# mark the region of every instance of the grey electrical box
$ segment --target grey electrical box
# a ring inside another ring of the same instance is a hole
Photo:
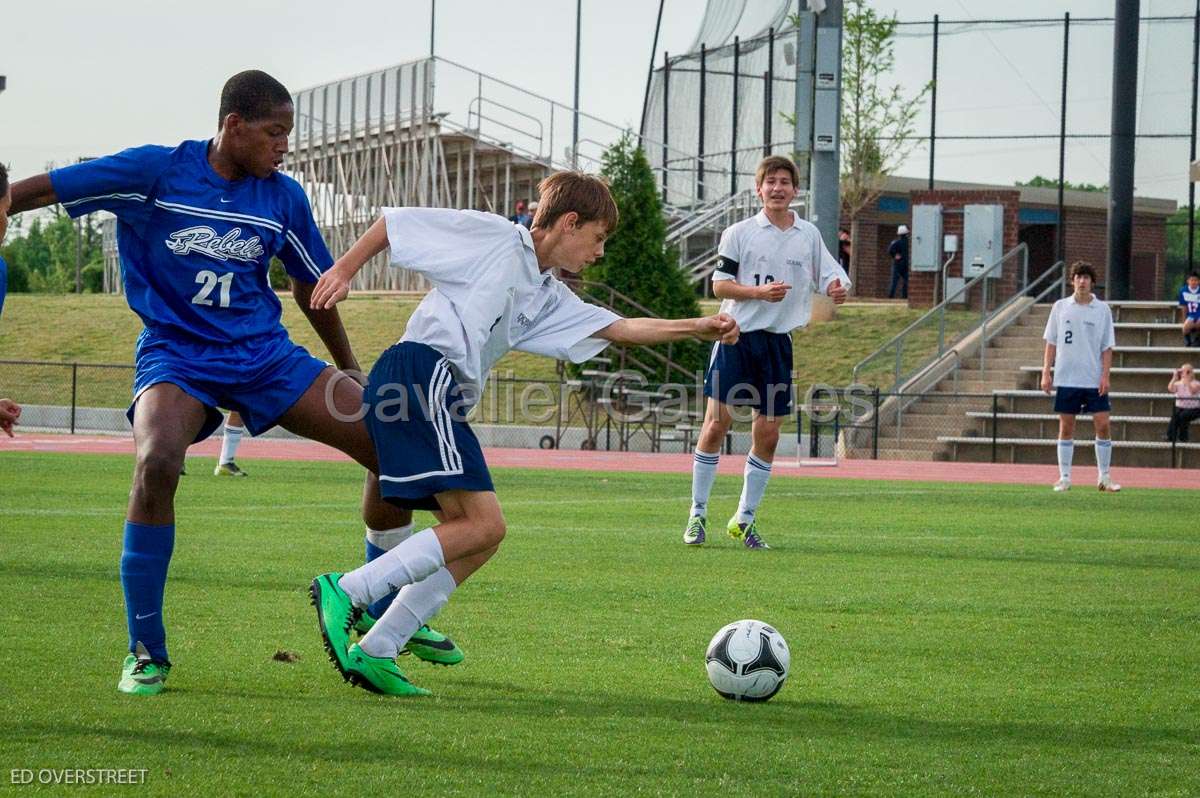
[[[837,151],[839,144],[838,122],[839,118],[839,90],[840,28],[816,27],[814,87],[813,150],[819,152]]]
[[[964,236],[962,258],[964,276],[971,278],[978,276],[1000,260],[1003,254],[1003,205],[965,205],[964,210]],[[990,278],[1000,277],[1000,271],[991,272]]]
[[[816,91],[815,95],[814,112],[814,137],[813,150],[821,152],[837,151],[839,145],[837,124],[839,107],[838,102],[838,93],[834,91]]]
[[[816,37],[816,57],[815,86],[818,90],[823,89],[837,90],[838,85],[838,73],[840,61],[840,28],[830,27],[818,27]]]
[[[912,233],[910,263],[910,269],[915,272],[936,272],[941,268],[942,220],[942,206],[938,204],[914,205],[912,209]]]

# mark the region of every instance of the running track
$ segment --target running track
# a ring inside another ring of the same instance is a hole
[[[788,457],[775,462],[774,476],[880,480],[1051,485],[1057,478],[1057,466],[944,462],[923,462],[852,460],[834,466],[800,467]],[[691,474],[691,454],[665,454],[490,448],[485,451],[488,465],[498,468],[527,468]],[[29,433],[12,438],[0,437],[0,456],[7,452],[56,452],[121,454],[132,455],[134,449],[131,437],[68,435]],[[297,439],[244,439],[239,450],[240,460],[350,461],[345,455],[321,444]],[[1193,489],[1200,488],[1200,470],[1183,469],[1116,468],[1113,476],[1123,487]],[[219,436],[190,447],[189,455],[216,457],[221,449]],[[734,455],[721,458],[719,470],[722,474],[742,474],[745,456]],[[1071,477],[1078,488],[1095,484],[1096,470],[1092,467],[1076,467]]]

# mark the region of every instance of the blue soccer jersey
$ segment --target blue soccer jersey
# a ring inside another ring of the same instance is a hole
[[[49,175],[58,199],[73,217],[104,209],[118,217],[117,238],[127,301],[151,332],[207,342],[233,343],[269,334],[283,334],[280,304],[267,279],[271,257],[279,257],[291,278],[313,284],[333,261],[316,226],[306,195],[296,181],[278,172],[265,179],[249,177],[229,182],[216,173],[207,160],[209,141],[187,141],[175,148],[151,145],[129,149],[110,156],[52,171]]]
[[[1180,291],[1178,304],[1186,309],[1187,318],[1193,320],[1200,320],[1200,290],[1193,291],[1185,284]]]
[[[1,256],[0,258],[0,315],[3,311],[3,307],[6,295],[7,285],[7,265]]]

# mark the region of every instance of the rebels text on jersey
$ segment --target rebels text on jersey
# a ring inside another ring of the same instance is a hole
[[[1180,289],[1178,304],[1185,308],[1187,319],[1194,320],[1200,319],[1200,290],[1193,291],[1186,285]]]
[[[209,141],[187,141],[175,148],[148,145],[50,172],[50,179],[60,202],[73,217],[101,210],[117,215],[117,240],[126,299],[148,329],[160,334],[217,343],[232,343],[266,335],[285,335],[280,322],[281,306],[267,279],[271,257],[279,257],[291,278],[313,284],[333,262],[315,224],[307,198],[296,181],[278,172],[265,179],[251,177],[229,182],[216,173],[208,161]]]

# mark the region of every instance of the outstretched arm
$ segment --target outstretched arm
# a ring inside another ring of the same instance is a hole
[[[11,186],[12,198],[12,203],[9,213],[15,214],[52,205],[59,201],[48,174],[44,173],[39,175],[14,182]]]
[[[292,280],[291,284],[294,299],[328,350],[338,368],[344,372],[353,374],[362,371],[353,352],[337,308],[315,309],[312,305],[312,297],[316,284]]]
[[[347,297],[351,280],[371,258],[387,249],[389,245],[386,220],[381,216],[333,266],[322,275],[312,291],[309,306],[315,310],[324,310],[331,309],[339,302]]]
[[[676,320],[645,318],[620,319],[597,332],[595,336],[618,344],[646,345],[670,342],[695,337],[705,340],[716,340],[728,344],[736,343],[739,333],[738,325],[727,313],[706,317]]]

